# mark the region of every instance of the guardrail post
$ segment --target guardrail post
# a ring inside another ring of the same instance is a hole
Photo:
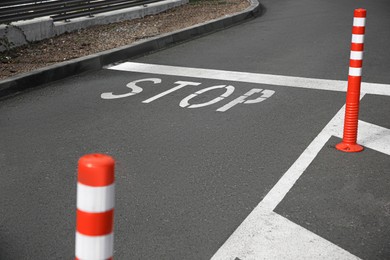
[[[113,255],[113,242],[114,238],[113,233],[114,207],[114,166],[115,162],[113,158],[109,156],[101,154],[90,154],[80,158],[78,164],[77,204],[76,223],[76,240],[75,251],[76,259],[84,260],[89,259],[112,259]]]
[[[362,67],[364,44],[365,23],[366,17],[366,9],[359,9],[355,9],[354,14],[350,60],[347,95],[346,100],[346,105],[344,125],[343,138],[342,142],[336,145],[336,149],[345,152],[361,152],[364,148],[356,143],[357,141],[358,119],[359,110]]]

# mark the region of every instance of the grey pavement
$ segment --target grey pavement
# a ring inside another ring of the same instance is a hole
[[[230,253],[230,244],[224,244],[264,198],[344,105],[345,92],[260,83],[198,76],[173,75],[163,75],[160,70],[155,73],[101,69],[60,80],[0,101],[0,162],[1,166],[0,185],[0,259],[68,259],[74,257],[76,190],[76,170],[78,157],[93,152],[107,153],[116,158],[115,259],[211,259],[220,248]],[[384,0],[373,1],[263,0],[265,11],[262,16],[239,25],[132,60],[132,62],[224,71],[225,75],[234,75],[230,71],[343,81],[347,79],[353,8],[367,8],[366,48],[363,69],[363,82],[390,84],[388,43],[390,39],[389,3]],[[357,257],[364,259],[388,259],[390,255],[390,204],[389,155],[368,147],[360,154],[344,154],[333,147],[341,139],[333,135],[273,212]],[[360,120],[378,126],[386,132],[389,128],[390,96],[366,94],[362,99]],[[271,90],[273,95],[261,103],[237,105],[222,113],[216,110],[253,89]],[[200,108],[183,107],[183,99],[192,95],[191,104],[205,103],[223,94],[223,87],[199,94],[203,88],[222,86],[234,86],[234,93],[220,101]],[[130,82],[150,78],[159,79],[162,83],[141,82],[142,92],[136,95],[115,99],[101,99],[101,93],[125,94],[131,91],[125,86]],[[225,259],[281,259],[268,254],[266,246],[261,257],[250,252],[230,256]],[[195,83],[151,102],[145,101],[176,86],[182,81]],[[295,250],[287,244],[279,252],[286,251],[284,259],[295,259],[288,252]],[[237,248],[249,249],[250,243],[238,243]],[[303,250],[301,259],[309,259]],[[242,237],[243,241],[250,241],[251,237]]]

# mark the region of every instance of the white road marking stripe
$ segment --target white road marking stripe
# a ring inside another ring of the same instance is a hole
[[[85,212],[92,213],[96,213],[105,212],[114,208],[114,195],[115,183],[108,186],[100,187],[94,187],[88,186],[78,183],[77,186],[77,208]]]
[[[306,149],[303,153],[265,197],[256,207],[214,255],[212,260],[229,259],[234,260],[236,257],[244,259],[360,259],[341,248],[284,218],[273,211],[282,200],[324,146],[331,136],[336,136],[342,138],[345,106],[344,105]],[[385,128],[365,122],[359,120],[359,126],[358,143],[368,148],[390,155],[390,129]],[[364,93],[362,93],[360,98],[363,98]]]
[[[86,236],[76,231],[76,248],[75,250],[77,259],[107,259],[113,257],[113,246],[114,238],[113,233],[105,236],[98,236],[94,237],[90,236]]]
[[[353,22],[353,26],[365,27],[363,26],[365,26],[366,18],[358,17],[354,17]]]
[[[352,38],[351,42],[354,43],[364,43],[364,35],[354,34],[352,34]]]
[[[344,116],[345,108],[345,104],[327,125],[305,150],[301,155],[269,192],[260,203],[259,206],[268,210],[273,211],[276,207],[283,199],[288,192],[310,164],[315,158],[322,148],[328,141],[332,134],[333,133],[342,131],[342,124]]]
[[[350,54],[350,59],[355,60],[363,60],[363,52],[361,51],[351,51]]]
[[[336,259],[355,260],[359,258],[339,247],[304,228],[273,212],[268,211],[258,207],[251,214],[225,243],[214,255],[210,260],[235,260],[237,256],[240,259],[248,259],[255,260],[260,259],[264,260],[287,259],[295,260],[298,259],[312,259],[321,260]]]
[[[127,62],[107,68],[109,69],[134,72],[164,75],[211,79],[252,83],[274,85],[285,87],[292,87],[321,90],[338,91],[346,92],[347,88],[347,81],[308,78],[265,74],[252,73],[229,71],[205,69],[183,67],[162,65],[147,64],[131,62]],[[390,96],[390,85],[386,84],[368,83],[362,83],[361,93]]]

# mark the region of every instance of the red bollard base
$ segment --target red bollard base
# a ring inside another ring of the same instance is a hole
[[[360,152],[364,150],[363,146],[356,144],[349,144],[342,142],[338,144],[337,143],[336,148],[337,150],[345,152]]]

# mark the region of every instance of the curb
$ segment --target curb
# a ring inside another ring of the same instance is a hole
[[[185,41],[217,31],[224,29],[244,21],[255,17],[261,15],[263,10],[257,0],[249,0],[251,4],[246,10],[221,18],[192,26],[187,28],[164,34],[128,45],[79,58],[59,63],[29,72],[0,81],[0,97],[4,97],[15,94],[25,90],[30,89],[88,71],[98,70],[108,65],[144,55],[148,53],[162,49],[177,43]]]
[[[159,1],[123,9],[94,14],[93,17],[82,16],[84,17],[73,18],[66,22],[64,21],[54,21],[49,16],[36,18],[28,20],[16,21],[9,24],[0,24],[0,36],[6,37],[9,41],[13,43],[13,47],[24,45],[30,42],[34,42],[50,38],[63,34],[67,32],[71,32],[91,26],[113,23],[140,18],[150,15],[154,15],[182,5],[187,4],[190,0],[159,0]],[[0,51],[4,51],[6,48],[0,45]]]

